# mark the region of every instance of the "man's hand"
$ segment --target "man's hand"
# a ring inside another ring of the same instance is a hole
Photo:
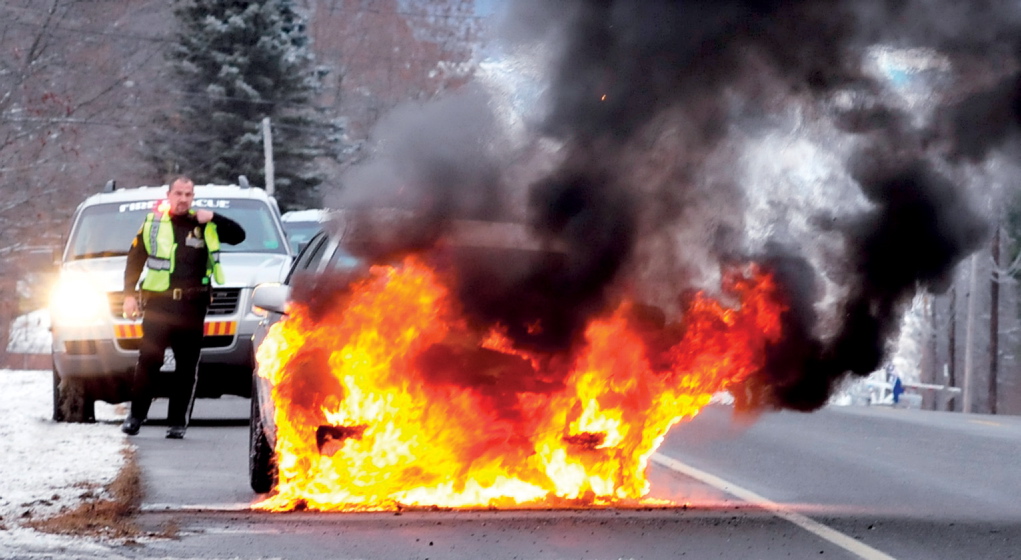
[[[196,210],[195,216],[198,222],[202,224],[207,223],[211,221],[214,215],[213,211],[205,210]]]
[[[134,296],[129,295],[124,297],[122,317],[126,319],[134,319],[138,317],[139,312],[137,300]]]

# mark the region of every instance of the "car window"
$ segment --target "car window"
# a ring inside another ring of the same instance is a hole
[[[322,231],[314,237],[299,255],[294,264],[285,282],[289,283],[294,274],[307,271],[311,269],[314,270],[321,259],[327,245],[328,235]]]
[[[319,265],[325,253],[325,251],[328,245],[328,236],[323,236],[323,242],[318,244],[312,252],[305,270],[311,271],[315,271],[319,269]]]
[[[354,256],[342,246],[338,246],[331,256],[328,269],[336,271],[350,271],[358,268],[363,265],[362,259]]]
[[[126,255],[133,239],[143,224],[146,215],[158,201],[143,201],[132,203],[111,203],[89,206],[83,209],[69,239],[69,252],[67,258],[71,260]],[[288,249],[280,234],[271,208],[265,203],[255,200],[224,199],[215,201],[215,212],[220,213],[237,222],[245,229],[246,241],[236,245],[222,244],[221,252],[287,253]],[[200,208],[210,199],[196,199],[195,208]]]

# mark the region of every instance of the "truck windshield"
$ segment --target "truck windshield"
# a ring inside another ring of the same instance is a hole
[[[69,241],[67,259],[72,260],[126,255],[133,239],[144,222],[146,215],[157,201],[144,201],[135,203],[118,203],[100,204],[83,209],[71,233]],[[222,199],[210,200],[196,198],[194,208],[209,208],[239,223],[247,233],[245,241],[237,245],[222,244],[221,251],[225,253],[271,253],[286,254],[288,249],[276,224],[276,219],[270,207],[264,203],[256,200]]]

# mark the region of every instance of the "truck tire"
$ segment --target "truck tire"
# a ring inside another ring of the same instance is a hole
[[[251,400],[250,425],[250,448],[249,463],[250,485],[253,491],[260,494],[268,493],[275,487],[277,480],[277,469],[274,450],[270,445],[264,431],[258,394],[254,386],[255,381],[253,377],[253,387]]]
[[[82,380],[67,378],[62,380],[54,368],[53,373],[53,419],[57,422],[80,423],[91,423],[95,421],[95,401],[89,395],[86,384]]]
[[[52,417],[55,422],[65,422],[65,416],[62,407],[62,396],[60,390],[60,378],[54,366],[52,374],[52,381],[53,385],[52,389],[53,397],[53,406]]]

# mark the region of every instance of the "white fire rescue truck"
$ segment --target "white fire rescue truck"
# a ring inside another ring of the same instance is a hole
[[[130,400],[130,386],[142,334],[141,321],[122,318],[123,280],[127,252],[147,213],[167,194],[166,186],[117,189],[111,180],[101,193],[90,196],[75,211],[67,240],[59,260],[59,276],[51,300],[53,376],[53,417],[55,421],[86,422],[93,420],[95,400],[117,403]],[[238,185],[196,185],[193,209],[208,209],[233,219],[246,230],[245,242],[221,247],[221,261],[225,275],[225,285],[214,285],[206,320],[196,397],[218,397],[224,394],[250,396],[253,367],[252,334],[260,319],[250,312],[251,291],[257,283],[282,280],[293,260],[275,200],[262,189],[251,187],[242,175]],[[168,350],[163,370],[174,368],[172,351]]]

